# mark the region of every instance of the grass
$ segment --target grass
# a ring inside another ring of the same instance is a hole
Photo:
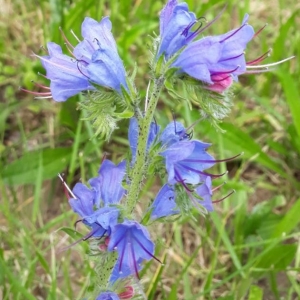
[[[221,163],[219,172],[229,169],[227,184],[213,197],[220,198],[235,189],[236,193],[216,207],[216,211],[205,219],[196,215],[194,219],[183,218],[171,224],[153,225],[152,233],[157,239],[157,253],[165,262],[164,267],[154,263],[146,266],[143,279],[149,299],[254,299],[300,299],[299,277],[300,259],[299,228],[300,194],[300,128],[299,65],[300,59],[299,6],[296,2],[271,1],[257,2],[229,0],[226,12],[206,33],[221,33],[238,25],[245,12],[251,13],[250,23],[258,30],[268,21],[269,25],[248,47],[247,58],[253,59],[272,47],[272,55],[268,62],[295,55],[293,60],[278,67],[275,71],[258,75],[243,76],[235,88],[234,106],[231,114],[222,124],[225,134],[218,133],[208,124],[203,122],[195,128],[194,137],[213,143],[211,150],[217,158],[225,158],[244,151],[242,158],[229,164]],[[64,171],[71,186],[81,178],[83,182],[95,175],[104,152],[108,153],[110,159],[116,160],[125,155],[128,145],[125,121],[107,144],[92,138],[93,130],[87,121],[79,121],[83,114],[77,110],[76,98],[61,104],[35,99],[17,90],[19,85],[32,89],[30,80],[43,81],[36,73],[43,72],[40,63],[30,57],[31,52],[42,53],[39,47],[49,41],[63,42],[58,29],[60,25],[71,40],[70,28],[79,36],[81,22],[86,15],[99,19],[104,15],[110,15],[121,56],[129,71],[138,64],[138,88],[145,88],[147,81],[147,53],[151,40],[148,36],[158,29],[157,15],[163,5],[162,1],[133,0],[129,1],[94,1],[90,0],[58,1],[3,0],[1,4],[0,33],[0,171],[1,204],[0,209],[0,298],[5,299],[82,299],[93,275],[91,263],[86,260],[87,244],[81,243],[69,250],[58,254],[57,250],[70,244],[79,234],[64,228],[71,227],[77,217],[71,212],[56,174]],[[157,120],[163,126],[172,119],[171,108],[187,126],[199,118],[198,110],[190,111],[186,103],[175,101],[163,93]],[[216,0],[207,2],[188,1],[190,8],[210,20],[222,9],[224,3]],[[153,188],[151,198],[157,189]],[[78,232],[85,232],[82,226]]]

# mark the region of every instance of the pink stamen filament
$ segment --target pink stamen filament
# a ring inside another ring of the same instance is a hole
[[[69,47],[67,43],[65,43],[67,49],[70,54],[76,59],[75,55],[73,53]]]
[[[212,80],[214,83],[221,82],[225,80],[226,80],[231,77],[230,75],[221,79],[212,79]]]
[[[269,57],[272,50],[273,49],[269,49],[268,51],[259,57],[253,60],[246,63],[247,67],[249,65],[254,65],[262,61],[268,57]]]
[[[36,82],[32,80],[31,82],[38,87],[45,89],[50,90],[50,87],[45,86]]]
[[[85,77],[89,79],[89,76],[86,75],[80,70],[79,65],[80,62],[84,62],[80,60],[78,60],[77,63],[77,68],[80,73]]]
[[[220,185],[216,187],[211,190],[212,193],[218,190],[226,184],[226,182],[225,182]]]
[[[22,91],[27,92],[27,93],[39,96],[51,96],[51,92],[36,92],[25,89],[20,87],[19,89]]]
[[[235,190],[233,190],[233,191],[229,193],[229,194],[222,198],[214,201],[211,202],[213,203],[217,203],[221,202],[230,196],[234,193],[235,193]]]
[[[218,178],[223,176],[229,172],[227,171],[221,174],[216,174],[216,175],[204,172],[187,166],[184,166],[186,169],[200,174],[214,178]]]

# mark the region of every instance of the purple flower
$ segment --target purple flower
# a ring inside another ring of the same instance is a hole
[[[120,300],[119,296],[116,294],[112,292],[106,291],[108,292],[103,292],[97,296],[96,300]]]
[[[174,121],[175,122],[170,122],[166,127],[161,134],[160,139],[161,142],[163,146],[169,146],[177,142],[189,139],[191,135],[187,133],[185,127],[180,122]]]
[[[177,206],[175,201],[176,195],[174,187],[167,184],[165,184],[160,190],[150,208],[151,210],[151,219],[156,219],[172,215],[177,214],[180,212],[178,209],[176,209]]]
[[[130,120],[128,135],[128,138],[131,150],[132,158],[132,162],[135,162],[136,156],[137,145],[139,132],[138,121],[137,119],[133,117]],[[147,150],[148,150],[155,139],[157,134],[158,133],[160,128],[156,123],[152,122],[150,126],[150,127],[147,144]]]
[[[164,54],[167,60],[174,54],[184,46],[186,45],[189,40],[190,36],[189,32],[191,28],[197,22],[196,17],[194,13],[189,11],[187,3],[183,2],[178,4],[177,0],[169,0],[168,2],[160,14],[160,43],[157,55],[157,58]]]
[[[204,179],[203,183],[195,189],[196,194],[202,199],[195,199],[195,196],[193,200],[193,201],[196,208],[197,208],[199,204],[205,208],[206,210],[210,212],[214,210],[213,208],[213,204],[211,199],[212,195],[212,181],[210,176],[206,176]]]
[[[146,228],[142,225],[135,221],[126,220],[122,223],[117,225],[113,228],[108,246],[108,251],[118,250],[118,259],[114,269],[112,278],[109,280],[113,281],[120,277],[124,277],[129,275],[134,274],[138,277],[138,272],[141,267],[139,266],[143,260],[148,260],[154,257],[154,243],[151,241],[150,236]]]
[[[125,193],[125,189],[122,186],[122,182],[124,178],[126,170],[126,160],[121,161],[117,166],[109,160],[105,159],[102,163],[100,168],[98,172],[98,177],[90,179],[89,182],[96,194],[95,197],[95,204],[98,208],[101,205],[107,206],[111,204],[116,204],[120,202]]]
[[[41,95],[52,96],[55,101],[65,101],[70,97],[83,91],[95,89],[94,84],[115,90],[122,95],[122,86],[128,91],[124,66],[118,54],[115,41],[111,32],[112,24],[107,16],[98,22],[90,18],[85,18],[81,28],[83,39],[75,48],[67,39],[66,44],[74,58],[62,54],[61,47],[52,42],[47,44],[49,56],[38,57],[42,60],[43,65],[46,70],[46,77],[51,81],[49,93],[41,93]]]
[[[171,145],[167,149],[159,154],[165,158],[166,167],[168,174],[168,184],[174,184],[178,182],[186,186],[186,184],[191,184],[195,185],[202,181],[203,175],[208,175],[203,171],[213,166],[215,162],[214,158],[205,151],[211,145],[200,141],[194,140],[191,141],[185,140],[184,141],[180,141]]]
[[[116,166],[109,160],[104,160],[99,170],[99,176],[91,179],[89,182],[92,188],[90,189],[82,183],[77,183],[72,191],[74,196],[68,201],[74,211],[81,217],[81,221],[86,225],[91,228],[90,232],[84,239],[91,237],[101,237],[105,234],[109,236],[113,227],[117,224],[119,213],[119,209],[111,205],[119,203],[125,193],[125,189],[122,186],[122,182],[125,172],[126,163],[124,160]]]
[[[248,15],[245,15],[242,25],[240,27],[220,36],[216,36],[206,37],[188,44],[186,48],[182,51],[172,66],[179,68],[179,73],[185,73],[209,85],[225,80],[229,77],[232,76],[234,80],[237,80],[238,76],[246,72],[246,63],[244,55],[244,51],[248,42],[254,37],[254,31],[252,27],[246,23],[248,19]]]

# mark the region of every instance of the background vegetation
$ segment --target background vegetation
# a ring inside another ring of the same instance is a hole
[[[226,180],[227,184],[214,195],[215,199],[221,198],[235,188],[236,193],[216,206],[216,211],[206,218],[196,215],[194,219],[184,219],[168,224],[156,225],[151,232],[159,238],[156,255],[165,261],[164,267],[154,263],[146,267],[143,279],[149,299],[300,299],[300,229],[299,225],[300,205],[300,100],[299,93],[300,63],[299,2],[277,0],[252,1],[227,0],[228,6],[220,20],[207,30],[206,34],[220,34],[239,25],[245,12],[250,12],[250,22],[257,31],[267,22],[267,28],[249,44],[246,55],[251,61],[272,47],[273,51],[266,64],[296,54],[296,58],[268,73],[242,76],[236,87],[233,111],[222,125],[225,134],[218,133],[209,124],[202,122],[194,128],[194,137],[213,144],[209,151],[218,158],[226,158],[244,152],[243,156],[233,162],[220,164],[215,172],[229,171],[227,178],[219,180],[218,184]],[[127,151],[127,122],[118,124],[120,128],[106,144],[94,137],[90,123],[83,120],[84,114],[77,109],[77,97],[62,104],[47,100],[35,100],[32,96],[18,90],[18,86],[38,90],[31,81],[46,82],[37,72],[44,72],[39,61],[30,56],[34,52],[43,55],[47,40],[64,44],[59,29],[60,25],[70,40],[74,41],[71,29],[80,37],[80,24],[86,15],[100,20],[102,16],[109,15],[113,23],[113,31],[120,53],[129,72],[137,62],[139,68],[137,80],[138,88],[144,88],[147,82],[148,52],[153,32],[158,33],[158,13],[164,5],[163,1],[130,0],[126,1],[66,0],[0,0],[0,188],[1,192],[0,215],[0,299],[81,299],[93,276],[91,265],[87,260],[87,243],[83,242],[67,251],[58,254],[59,249],[70,244],[81,235],[69,237],[67,230],[58,230],[63,227],[71,227],[77,218],[70,210],[57,174],[62,171],[71,187],[80,179],[84,182],[95,175],[105,151],[115,161],[125,156]],[[171,107],[180,121],[189,126],[200,117],[197,110],[190,111],[185,102],[176,102],[164,93],[156,118],[159,124],[166,125],[172,118]],[[190,9],[211,21],[225,4],[220,0],[188,1]],[[149,180],[146,185],[154,187],[142,196],[147,200],[154,196],[160,183]],[[85,227],[78,227],[79,232],[85,233]]]

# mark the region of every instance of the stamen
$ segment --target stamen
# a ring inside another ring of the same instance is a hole
[[[258,62],[262,61],[268,57],[269,57],[271,52],[272,52],[272,49],[269,49],[268,51],[259,57],[253,60],[246,63],[247,67],[249,65],[253,65],[258,63]]]
[[[157,261],[161,264],[163,263],[156,257],[145,248],[143,244],[141,244],[139,240],[134,237],[133,238],[140,246],[146,253]]]
[[[31,81],[32,83],[38,87],[42,87],[41,88],[50,90],[50,87],[45,86],[36,82],[32,80]]]
[[[200,30],[196,31],[187,38],[187,42],[191,41],[192,40],[198,35],[203,32],[203,31],[209,27],[220,18],[223,13],[227,7],[227,5],[226,3],[224,7],[221,11],[212,21],[208,22],[206,26],[205,26]]]
[[[225,80],[226,80],[232,76],[230,75],[228,76],[227,76],[221,79],[213,79],[212,77],[212,80],[214,83],[221,82]]]
[[[243,27],[247,25],[247,23],[242,24],[237,30],[236,30],[230,35],[223,40],[219,42],[221,43],[227,40],[240,31]]]
[[[244,53],[246,52],[242,52],[242,53],[234,57],[227,58],[222,60],[220,60],[220,62],[227,61],[238,58],[246,54]]]
[[[232,157],[226,159],[216,160],[205,160],[189,159],[185,159],[185,161],[192,162],[198,162],[207,163],[211,162],[216,163],[225,162],[233,160],[238,157],[244,154],[244,152],[241,153],[236,155]]]
[[[189,188],[186,184],[185,185],[184,179],[182,179],[179,173],[175,170],[175,174],[176,176],[175,180],[183,185],[183,186],[187,191],[192,192],[194,191],[190,189]]]
[[[70,31],[71,33],[80,44],[81,41],[76,35],[73,31],[72,28]]]
[[[61,27],[59,27],[60,33],[61,31],[62,36],[68,46],[69,45],[73,50],[74,48],[74,47],[69,41],[66,37]]]
[[[46,79],[49,80],[50,80],[47,76],[39,72],[37,73],[40,77],[41,76]]]
[[[236,68],[228,71],[219,72],[213,73],[212,72],[211,76],[217,75],[230,74],[234,72],[238,69],[240,68],[239,64]]]
[[[266,68],[276,66],[280,64],[290,60],[296,57],[294,56],[290,56],[292,57],[289,57],[280,61],[274,63],[262,65],[254,66],[248,66],[247,64],[247,69],[253,69]]]
[[[267,22],[265,25],[254,34],[253,38],[257,36],[261,33],[264,28],[267,28],[265,27],[269,24]]]
[[[21,87],[19,87],[19,90],[26,92],[30,94],[36,95],[39,96],[51,96],[51,92],[37,92],[28,90]]]
[[[217,178],[221,177],[227,174],[229,172],[227,171],[221,174],[212,174],[198,170],[187,166],[184,166],[184,168],[186,168],[188,170],[198,173],[202,175],[208,176],[214,178],[214,179]]]
[[[62,182],[64,186],[74,199],[77,199],[73,192],[72,191],[66,183],[63,178],[60,174],[59,172],[58,175],[58,176]]]
[[[53,98],[52,95],[51,96],[39,97],[34,97],[34,99],[52,99]]]
[[[80,73],[85,77],[89,79],[89,76],[85,75],[80,69],[79,67],[79,63],[83,61],[79,60],[77,62],[77,68]]]
[[[48,54],[49,54],[48,49],[47,49],[42,45],[41,44],[40,49],[41,49],[47,53]]]
[[[220,185],[216,187],[211,190],[212,193],[216,191],[225,185],[227,182],[226,181],[224,182]]]
[[[188,134],[185,132],[191,129],[205,118],[201,118],[197,120],[188,127],[186,128],[184,132],[181,133],[180,138],[182,138],[186,133],[188,136],[192,133]]]
[[[79,219],[81,220],[78,220],[75,222],[73,226],[74,226],[75,231],[77,231],[77,227],[76,229],[78,223],[83,222],[83,219]]]
[[[67,43],[65,43],[65,45],[69,53],[76,59],[75,55],[73,53],[69,47]]]
[[[137,264],[135,259],[134,248],[133,250],[133,245],[131,242],[130,247],[132,256],[133,266],[134,264],[134,269],[136,277],[140,280],[140,278],[138,272]]]
[[[214,201],[211,202],[213,203],[217,203],[221,202],[230,196],[234,193],[235,193],[235,190],[233,190],[233,191],[229,193],[229,194],[222,198]]]

